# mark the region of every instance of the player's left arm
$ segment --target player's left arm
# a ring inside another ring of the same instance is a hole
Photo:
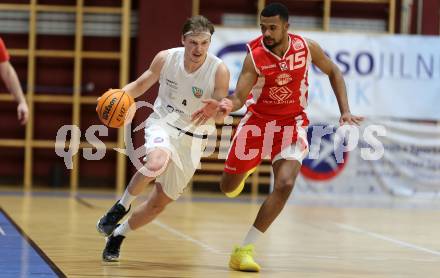
[[[215,80],[214,91],[211,99],[201,100],[205,105],[201,108],[192,114],[192,120],[197,124],[204,124],[208,119],[213,117],[217,123],[222,123],[224,118],[228,115],[219,110],[219,101],[224,98],[228,95],[229,86],[230,72],[226,66],[222,61],[217,68],[215,76]]]
[[[324,73],[328,76],[330,82],[338,103],[341,116],[339,122],[341,125],[345,123],[350,124],[354,124],[359,125],[363,118],[358,116],[352,115],[350,111],[345,83],[341,72],[335,63],[332,62],[330,58],[326,55],[320,45],[313,40],[307,39],[307,44],[308,44],[313,63]]]

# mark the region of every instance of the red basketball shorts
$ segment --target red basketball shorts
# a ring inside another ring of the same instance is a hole
[[[252,112],[247,112],[240,122],[235,133],[225,164],[224,172],[235,174],[244,173],[258,166],[264,158],[270,158],[273,163],[279,159],[298,160],[301,164],[308,152],[308,148],[306,128],[309,122],[305,113],[288,118],[277,120],[263,119],[252,114]]]

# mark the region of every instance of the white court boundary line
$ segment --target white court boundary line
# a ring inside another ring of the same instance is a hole
[[[157,220],[154,220],[153,223],[167,231],[187,241],[194,243],[202,248],[207,250],[216,254],[223,254],[221,255],[228,254],[228,253],[220,251],[196,239],[177,230]]]
[[[365,230],[360,228],[345,224],[339,223],[334,223],[335,225],[344,230],[346,230],[366,235],[375,238],[390,242],[400,246],[432,254],[438,256],[440,256],[440,252],[438,251],[433,250],[420,246],[399,240],[383,235]]]
[[[397,244],[406,247],[413,249],[430,253],[435,255],[440,256],[440,252],[432,250],[388,237],[345,224],[337,223],[333,223],[342,229],[367,235]],[[216,249],[203,242],[181,232],[155,219],[152,223],[160,227],[170,233],[173,234],[182,239],[193,243],[206,250],[218,255],[229,255],[230,253]],[[278,253],[276,254],[260,253],[259,256],[268,258],[283,257],[310,259],[341,260],[342,258],[338,256],[311,255],[292,253]],[[398,260],[405,261],[430,262],[438,262],[438,259],[414,258],[401,258]],[[366,261],[383,261],[394,260],[395,258],[382,257],[384,258],[359,257],[358,259]]]
[[[193,243],[201,247],[206,250],[218,255],[229,255],[230,253],[216,249],[203,242],[181,232],[155,219],[152,223],[160,227],[170,233],[173,234],[182,239]],[[399,245],[422,251],[434,254],[440,256],[440,252],[439,252],[415,245],[401,241],[390,238],[385,236],[370,232],[349,225],[338,223],[333,223],[343,229],[351,231],[370,235],[371,236],[395,243]],[[259,256],[268,258],[285,257],[293,258],[314,259],[337,260],[343,259],[342,257],[336,256],[314,255],[310,255],[294,253],[279,253],[275,254],[265,253],[260,253]],[[438,259],[414,258],[400,258],[399,261],[406,261],[429,262],[438,262]],[[359,257],[358,259],[366,261],[384,261],[395,260],[395,258],[381,257],[383,258],[373,257]]]
[[[2,236],[6,236],[6,234],[0,225],[0,233]]]

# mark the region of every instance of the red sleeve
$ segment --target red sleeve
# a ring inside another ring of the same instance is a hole
[[[2,39],[0,37],[0,62],[10,61],[9,60],[9,54],[4,43]]]

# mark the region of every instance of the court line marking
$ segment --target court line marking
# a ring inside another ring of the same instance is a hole
[[[229,252],[221,251],[212,247],[205,243],[181,232],[155,219],[152,223],[177,236],[185,240],[193,243],[201,247],[206,250],[219,255],[229,255]],[[296,257],[296,258],[311,259],[339,260],[344,258],[337,256],[313,255],[291,253],[279,253],[275,254],[267,253],[259,253],[259,257],[265,258]],[[406,261],[429,262],[438,262],[438,259],[430,258],[399,258],[398,261]],[[360,257],[356,258],[364,261],[384,261],[395,260],[395,258],[383,257],[380,258],[376,257]],[[346,224],[334,223],[341,226]]]
[[[0,233],[2,236],[6,236],[6,234],[0,225]]]
[[[397,240],[378,234],[363,230],[346,224],[338,223],[332,223],[338,226],[342,229],[349,230],[353,232],[363,233],[383,240],[388,241],[407,247],[426,252],[440,256],[440,252]],[[180,232],[156,220],[152,222],[173,234],[174,234],[184,239],[194,243],[202,247],[207,250],[217,254],[223,254],[221,255],[229,254],[228,252],[220,251],[206,244]],[[263,254],[263,253],[259,255],[262,257],[301,257],[305,258],[328,259],[332,260],[337,259],[341,259],[337,256],[331,256],[309,255],[299,255],[294,253],[276,254]],[[400,260],[406,261],[407,260],[411,261],[426,262],[438,262],[438,259],[412,258],[404,258]],[[367,260],[377,260],[381,261],[390,260],[390,258],[371,258],[365,257],[358,259]],[[20,196],[24,194],[21,193],[13,192],[13,194],[5,194],[4,192],[0,192],[0,195],[16,195]],[[99,197],[102,199],[114,199],[114,195],[109,196]],[[69,197],[61,194],[46,194],[50,196],[56,195],[58,197]],[[92,198],[97,198],[97,196],[93,195],[92,196],[84,195],[84,196]],[[33,194],[33,196],[42,197],[37,194]],[[2,229],[0,233],[4,232]]]
[[[76,194],[75,199],[79,204],[80,204],[88,208],[94,209],[95,208],[97,207],[95,205],[91,203],[86,201],[82,198],[77,195]]]
[[[340,223],[334,223],[336,226],[344,230],[345,230],[362,234],[375,238],[390,242],[400,246],[432,254],[438,256],[440,256],[440,252],[435,250],[433,250],[420,246],[410,243],[396,239],[380,234],[368,231],[351,225]]]
[[[212,247],[205,243],[181,232],[155,219],[152,223],[177,236],[184,239],[185,240],[193,243],[207,250],[216,254],[227,254],[229,253],[223,252]]]
[[[340,256],[314,255],[309,254],[291,253],[266,254],[262,252],[258,254],[258,257],[265,258],[284,258],[289,257],[287,258],[304,259],[311,259],[332,260],[344,260],[353,259],[348,257]],[[401,258],[387,257],[356,257],[355,260],[366,261],[394,261],[405,262],[409,261],[414,262],[440,262],[440,259],[436,258],[415,258],[405,257]]]

